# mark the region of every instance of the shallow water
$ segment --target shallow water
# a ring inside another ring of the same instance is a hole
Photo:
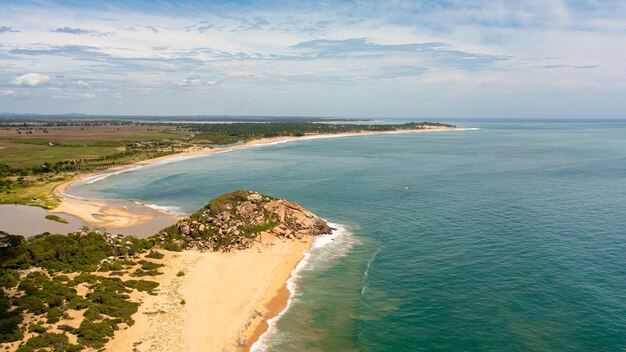
[[[28,237],[46,232],[63,234],[78,231],[82,226],[88,225],[84,221],[71,215],[49,212],[43,208],[31,206],[12,204],[0,204],[0,230],[11,234],[22,235]],[[46,219],[45,216],[50,214],[59,216],[69,222],[66,224]]]
[[[464,121],[458,125],[482,128],[478,131],[364,136],[300,141],[247,149],[145,168],[74,187],[70,192],[85,197],[137,200],[143,203],[177,207],[178,211],[191,212],[221,193],[243,188],[293,200],[330,221],[344,225],[347,231],[341,242],[315,254],[300,275],[292,306],[276,324],[277,332],[268,340],[271,351],[489,350],[528,351],[617,351],[626,349],[626,123],[622,122],[506,122]]]

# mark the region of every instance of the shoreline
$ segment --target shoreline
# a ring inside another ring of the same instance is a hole
[[[95,182],[110,176],[133,171],[149,166],[174,162],[242,149],[302,140],[386,134],[426,133],[431,132],[458,131],[475,130],[471,128],[445,127],[436,127],[421,129],[385,131],[371,131],[331,134],[316,134],[297,137],[291,136],[284,136],[258,139],[238,145],[225,147],[205,148],[194,147],[178,153],[173,154],[120,166],[98,172],[81,175],[60,184],[53,189],[53,194],[61,200],[61,204],[49,212],[66,214],[77,217],[90,225],[102,227],[116,231],[128,232],[123,229],[137,230],[138,236],[148,236],[159,230],[172,224],[181,219],[181,217],[141,204],[135,207],[130,204],[121,204],[110,200],[81,198],[67,193],[68,189],[75,184],[91,179]]]
[[[161,251],[165,256],[160,262],[166,265],[163,269],[165,274],[149,278],[160,283],[157,295],[140,294],[135,299],[142,302],[137,313],[133,317],[135,324],[128,328],[119,330],[105,346],[106,350],[167,351],[249,351],[251,346],[267,329],[268,321],[282,313],[288,306],[290,294],[287,283],[309,249],[313,246],[316,238],[308,236],[300,240],[288,240],[265,234],[261,243],[245,250],[229,253],[189,251],[177,252]],[[252,266],[260,269],[255,271],[247,270]],[[177,275],[181,270],[185,276]]]
[[[314,246],[316,238],[309,238],[299,241],[285,241],[273,238],[274,244],[261,245],[235,253],[216,253],[182,252],[181,257],[192,257],[193,265],[184,267],[187,274],[182,280],[174,296],[186,301],[184,317],[179,312],[172,315],[176,320],[173,326],[183,325],[186,329],[162,327],[169,324],[163,317],[146,317],[146,309],[150,309],[152,298],[146,297],[140,308],[141,316],[137,313],[139,324],[114,336],[108,345],[117,350],[129,347],[133,336],[132,347],[139,351],[152,350],[155,343],[135,345],[138,338],[153,336],[156,341],[164,341],[163,336],[174,345],[167,346],[165,350],[172,351],[182,348],[194,350],[198,346],[213,346],[208,350],[262,350],[267,337],[272,333],[273,325],[289,308],[294,291],[293,281],[308,262],[309,252]],[[101,172],[83,175],[61,184],[54,189],[54,194],[62,200],[61,205],[51,211],[73,215],[90,224],[115,229],[121,229],[144,225],[156,219],[166,219],[173,224],[181,218],[140,204],[134,209],[105,200],[85,199],[66,193],[69,187],[79,182],[108,174],[118,174],[165,162],[170,162],[235,150],[300,140],[383,134],[415,133],[472,130],[463,128],[434,128],[430,129],[310,135],[301,137],[285,137],[265,138],[230,147],[188,150],[183,152],[118,167]],[[244,266],[269,267],[267,272],[257,274],[265,279],[257,282],[251,277],[246,279],[243,271],[229,269],[232,263],[243,261],[257,255],[255,262],[249,262]],[[172,292],[166,290],[173,285],[165,285],[166,292],[157,294],[156,300],[172,299]],[[228,305],[240,302],[236,314],[228,310]],[[207,302],[208,297],[220,303],[220,307],[215,307]],[[224,286],[239,290],[240,297],[236,298],[237,293],[224,290]],[[210,286],[221,280],[229,284],[217,287]],[[170,268],[172,273],[178,271],[179,263]],[[168,275],[170,281],[181,279]],[[221,321],[226,314],[229,323]],[[282,248],[279,253],[274,250],[278,247]],[[151,234],[166,226],[161,226]],[[197,326],[203,327],[199,332]],[[337,234],[335,230],[330,236]]]

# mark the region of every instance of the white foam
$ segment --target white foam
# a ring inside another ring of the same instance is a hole
[[[136,166],[119,170],[111,172],[107,172],[99,174],[94,175],[83,179],[76,183],[82,183],[91,184],[105,179],[111,176],[112,176],[124,173],[129,172],[135,171],[143,167],[145,165],[136,165]]]
[[[317,236],[313,243],[312,247],[304,252],[303,258],[292,272],[290,277],[287,282],[287,287],[290,293],[290,296],[286,308],[276,316],[268,320],[268,328],[251,347],[250,352],[262,352],[268,349],[271,337],[277,332],[276,324],[280,319],[290,308],[295,294],[298,287],[298,282],[301,277],[302,270],[308,269],[312,269],[311,263],[312,259],[316,259],[325,260],[329,257],[336,258],[343,256],[348,252],[354,243],[354,240],[342,224],[327,223],[334,229],[332,234]]]
[[[365,293],[366,289],[366,285],[369,273],[369,270],[376,257],[380,252],[381,251],[381,247],[379,246],[375,253],[369,259],[365,269],[364,274],[363,280],[364,284],[361,290],[362,297]]]
[[[183,212],[181,208],[176,206],[163,206],[155,204],[147,204],[135,201],[132,201],[136,204],[144,206],[170,215],[178,216],[182,216],[187,215],[187,214]]]

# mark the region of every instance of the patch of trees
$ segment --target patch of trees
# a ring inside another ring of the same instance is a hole
[[[152,247],[152,241],[111,235],[86,230],[81,232],[64,235],[44,234],[28,240],[0,231],[0,343],[23,340],[25,331],[36,332],[35,336],[19,346],[18,351],[76,351],[88,348],[101,349],[122,323],[131,326],[134,322],[132,315],[137,312],[139,304],[130,300],[129,294],[134,290],[152,293],[159,286],[156,282],[144,280],[129,280],[92,274],[91,272],[115,269],[126,269],[139,265],[142,270],[156,271],[162,264],[144,260],[137,261],[131,259]],[[61,323],[63,319],[69,319],[68,310],[82,311],[83,319],[78,329]],[[27,313],[33,314],[35,318],[29,326],[24,326],[23,316]],[[58,334],[49,332],[49,328],[55,324],[65,333]],[[78,344],[70,344],[67,334],[76,334]],[[77,289],[79,285],[86,287],[86,294],[80,296]],[[160,253],[153,251],[153,257],[158,257]]]
[[[0,267],[14,269],[25,269],[35,266],[44,268],[54,272],[69,272],[96,271],[101,261],[112,256],[116,258],[135,254],[144,251],[149,245],[147,241],[129,237],[124,239],[125,243],[130,243],[130,245],[113,246],[104,235],[95,232],[83,233],[74,233],[66,235],[60,235],[46,234],[35,237],[27,241],[21,236],[10,235],[0,230]]]
[[[331,134],[370,131],[391,131],[405,129],[421,129],[427,126],[442,126],[453,127],[451,125],[429,122],[414,122],[402,124],[358,124],[336,123],[322,123],[289,121],[284,122],[252,123],[183,124],[183,127],[196,133],[193,139],[206,139],[218,144],[223,144],[236,142],[240,140],[245,140],[283,136],[303,136],[309,134]]]

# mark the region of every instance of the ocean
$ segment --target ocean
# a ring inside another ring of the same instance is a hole
[[[83,197],[130,200],[165,207],[174,212],[191,213],[216,195],[242,188],[292,200],[336,225],[338,232],[311,250],[289,285],[294,292],[288,310],[272,323],[271,332],[259,343],[260,350],[290,351],[626,351],[626,121],[512,121],[466,120],[453,122],[480,130],[409,134],[379,135],[303,140],[256,147],[147,167],[75,186],[68,192]]]

